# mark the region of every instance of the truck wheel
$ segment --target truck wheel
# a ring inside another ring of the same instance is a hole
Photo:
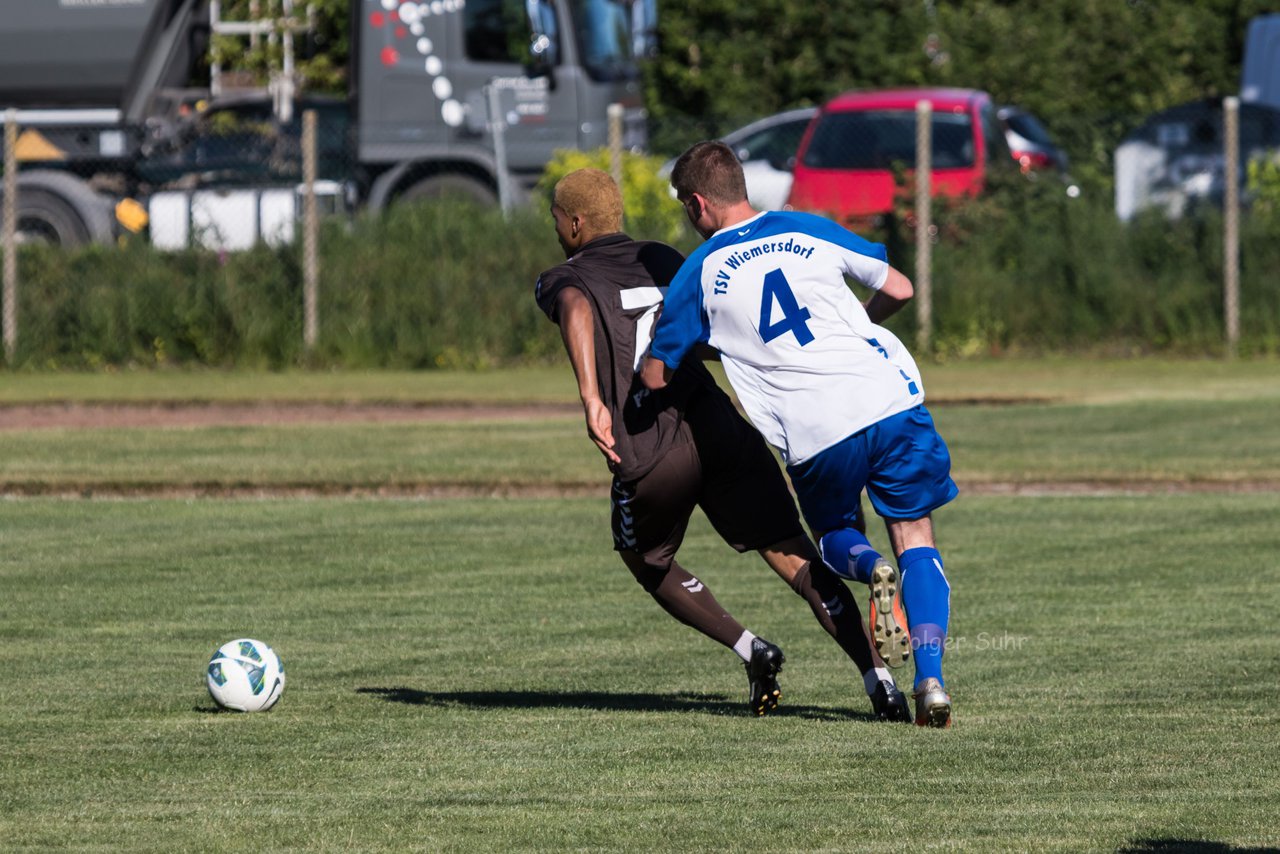
[[[86,225],[73,208],[54,195],[43,191],[25,190],[20,197],[17,214],[17,239],[22,243],[42,243],[65,247],[79,247],[90,241]]]
[[[496,194],[488,185],[467,176],[454,174],[444,174],[431,176],[420,180],[408,187],[400,196],[400,200],[408,202],[429,199],[439,199],[450,198],[474,203],[483,206],[495,206],[498,201]]]
[[[16,219],[18,238],[23,243],[45,243],[69,248],[81,246],[91,242],[108,242],[112,237],[109,203],[78,178],[64,173],[39,170],[19,174]]]

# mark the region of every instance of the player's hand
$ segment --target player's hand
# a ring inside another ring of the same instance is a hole
[[[596,399],[584,403],[588,434],[602,454],[612,463],[621,463],[620,457],[613,450],[615,442],[612,433],[612,418],[609,410],[600,400]]]

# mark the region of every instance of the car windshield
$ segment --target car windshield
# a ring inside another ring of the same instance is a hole
[[[914,110],[828,112],[820,119],[803,159],[805,166],[818,169],[888,169],[895,163],[913,167],[916,157],[916,114]],[[974,135],[969,113],[934,112],[932,116],[932,165],[934,169],[972,167],[975,161]]]
[[[633,4],[622,0],[572,0],[573,15],[582,64],[592,79],[599,81],[634,79],[638,73],[635,58],[635,40],[633,32]],[[642,13],[646,6],[636,3]]]
[[[1044,145],[1052,145],[1052,139],[1047,131],[1034,116],[1026,113],[1013,112],[1005,116],[1006,123],[1010,129],[1027,140]]]
[[[726,139],[742,161],[763,160],[784,162],[795,155],[800,141],[810,121],[809,116],[779,123],[737,139]]]

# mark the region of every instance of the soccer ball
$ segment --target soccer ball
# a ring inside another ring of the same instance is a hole
[[[226,642],[214,652],[207,667],[206,680],[209,693],[215,702],[222,708],[245,712],[264,711],[275,705],[284,690],[285,673],[280,659],[270,646],[258,640],[242,638]]]

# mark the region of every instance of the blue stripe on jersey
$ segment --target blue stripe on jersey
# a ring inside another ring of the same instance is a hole
[[[696,344],[708,342],[710,333],[709,320],[703,307],[702,269],[713,244],[709,241],[690,254],[670,283],[663,304],[662,312],[655,329],[649,353],[672,369],[677,368],[683,359]]]
[[[744,242],[795,232],[826,241],[862,255],[887,262],[887,251],[885,245],[869,241],[828,219],[812,214],[801,212],[768,212],[748,225],[733,228],[714,239],[715,247],[719,248],[733,243]]]

